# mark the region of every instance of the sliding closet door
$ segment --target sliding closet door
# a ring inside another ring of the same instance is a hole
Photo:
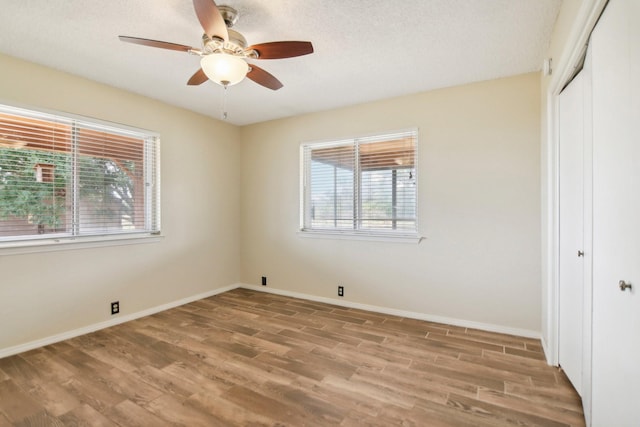
[[[592,426],[640,427],[640,0],[611,0],[592,35],[593,123],[593,380]]]
[[[585,133],[585,80],[581,71],[559,96],[559,116],[560,130],[559,141],[560,227],[559,298],[559,362],[575,389],[582,395],[584,312],[584,274],[583,270],[584,250],[584,155]]]

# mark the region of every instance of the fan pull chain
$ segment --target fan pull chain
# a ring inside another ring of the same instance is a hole
[[[227,91],[228,87],[227,85],[223,85],[222,104],[222,120],[226,120],[228,116],[227,109]]]

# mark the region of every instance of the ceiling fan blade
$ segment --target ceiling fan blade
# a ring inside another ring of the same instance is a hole
[[[258,59],[279,59],[300,56],[310,54],[314,52],[313,46],[311,42],[303,41],[278,41],[276,42],[270,42],[253,45],[247,48],[246,51],[255,50],[258,54]]]
[[[208,78],[201,67],[189,80],[187,84],[190,85],[199,85],[207,81],[209,79]]]
[[[250,79],[259,84],[270,89],[275,90],[279,89],[284,86],[280,81],[271,74],[264,70],[250,63],[250,70],[246,76]]]
[[[227,28],[226,24],[216,4],[213,0],[193,0],[193,3],[196,14],[206,34],[211,37],[216,36],[226,41],[229,41]]]
[[[185,45],[167,42],[148,39],[134,37],[124,36],[119,36],[119,39],[124,42],[131,43],[153,47],[166,49],[180,51],[188,52],[193,49],[192,47]]]

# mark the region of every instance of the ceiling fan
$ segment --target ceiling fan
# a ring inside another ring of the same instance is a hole
[[[246,77],[263,86],[273,90],[279,90],[283,85],[276,77],[256,65],[247,63],[246,59],[279,59],[300,56],[313,53],[312,43],[307,41],[280,41],[263,43],[247,46],[247,42],[243,35],[230,28],[238,21],[238,13],[234,8],[225,5],[217,6],[214,0],[193,0],[195,12],[204,30],[201,50],[190,46],[155,40],[125,36],[119,36],[120,41],[153,47],[186,52],[201,57],[201,68],[188,80],[187,85],[200,85],[208,79],[226,87],[239,83]]]

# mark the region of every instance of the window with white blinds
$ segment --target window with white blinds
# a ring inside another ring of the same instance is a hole
[[[160,231],[159,208],[159,137],[152,133],[87,119],[39,112],[0,105],[0,243],[69,237],[78,238],[85,236],[106,236],[138,233],[155,234]]]
[[[380,135],[327,142],[301,144],[302,167],[301,192],[301,230],[351,234],[401,236],[417,237],[417,129]]]

